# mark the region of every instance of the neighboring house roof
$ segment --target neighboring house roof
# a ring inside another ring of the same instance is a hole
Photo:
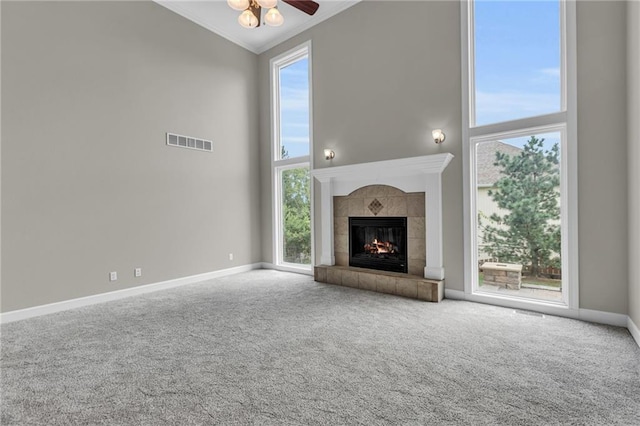
[[[522,149],[513,146],[500,141],[492,141],[479,143],[476,150],[477,162],[477,186],[492,186],[502,177],[499,166],[494,165],[496,158],[496,152],[504,153],[512,156],[515,155],[519,155]]]

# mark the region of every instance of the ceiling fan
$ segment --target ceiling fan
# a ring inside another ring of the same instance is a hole
[[[262,8],[268,9],[263,20],[267,25],[274,26],[280,26],[284,22],[284,18],[277,8],[277,4],[278,0],[227,0],[228,5],[234,10],[243,11],[238,18],[238,22],[245,28],[255,28],[261,25]],[[314,15],[320,6],[317,2],[310,0],[281,0],[285,3],[309,15]]]

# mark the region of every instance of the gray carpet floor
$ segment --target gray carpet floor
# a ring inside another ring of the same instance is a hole
[[[493,306],[447,300],[437,304],[317,283],[307,276],[265,270],[246,273],[187,286],[2,325],[1,333],[1,425],[48,425],[97,424],[120,425],[271,424],[375,424],[640,425],[640,350],[627,330],[557,317],[528,314]]]

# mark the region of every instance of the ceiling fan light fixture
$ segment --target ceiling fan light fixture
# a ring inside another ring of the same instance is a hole
[[[278,9],[278,0],[227,0],[228,5],[235,10],[241,11],[241,15],[238,17],[238,21],[241,26],[245,28],[253,28],[261,26],[262,23],[275,27],[281,26],[284,22],[284,18]],[[286,4],[312,17],[319,8],[319,4],[312,0],[281,0]],[[262,9],[268,10],[263,16]]]
[[[265,17],[265,21],[267,25],[277,27],[282,25],[284,21],[284,19],[282,15],[278,10],[277,8],[272,8],[266,13]]]
[[[277,0],[257,0],[257,3],[262,7],[266,9],[270,9],[275,7],[277,4]]]
[[[242,11],[246,10],[249,6],[250,4],[250,0],[227,0],[228,5],[233,9],[235,10]]]
[[[238,18],[238,21],[240,25],[246,28],[253,28],[257,27],[259,22],[258,19],[251,10],[248,9],[243,11]]]

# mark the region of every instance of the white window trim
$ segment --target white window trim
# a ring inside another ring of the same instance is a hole
[[[280,166],[276,166],[274,171],[275,177],[275,188],[274,197],[276,201],[275,204],[278,216],[274,216],[274,240],[277,244],[278,251],[274,253],[274,258],[278,260],[275,264],[279,269],[289,271],[306,273],[311,272],[313,266],[302,265],[293,263],[285,262],[282,257],[282,253],[280,249],[284,247],[284,235],[282,223],[281,209],[283,197],[282,190],[282,172],[288,170],[300,168],[309,168],[309,162],[298,162]],[[311,250],[311,259],[313,259],[313,234],[311,240],[312,245]],[[313,219],[311,222],[311,228],[313,231]],[[310,194],[311,199],[312,201],[312,194]],[[312,183],[310,178],[310,185]]]
[[[283,232],[281,220],[282,195],[281,180],[281,171],[301,167],[308,167],[310,172],[313,164],[313,96],[312,63],[312,48],[310,40],[270,59],[271,104],[270,112],[271,134],[270,143],[271,149],[272,211],[272,230],[273,234],[272,251],[272,262],[275,269],[312,275],[315,261],[314,226],[314,192],[313,183],[310,179],[311,237],[311,266],[301,265],[284,262],[281,250],[283,246]],[[280,93],[279,74],[278,70],[306,56],[308,58],[309,82],[309,155],[285,159],[280,159],[280,120],[279,109]]]
[[[561,59],[562,77],[561,112],[481,126],[471,126],[475,121],[474,99],[475,93],[474,80],[469,77],[474,75],[473,29],[473,0],[461,1],[462,61],[462,110],[464,205],[464,244],[465,282],[463,294],[455,294],[457,298],[521,309],[530,309],[551,314],[579,316],[579,284],[578,217],[577,140],[576,26],[576,5],[574,0],[561,1]],[[475,186],[475,142],[557,131],[562,132],[561,157],[561,226],[563,281],[563,303],[532,299],[508,297],[476,291],[477,281],[476,225]]]

